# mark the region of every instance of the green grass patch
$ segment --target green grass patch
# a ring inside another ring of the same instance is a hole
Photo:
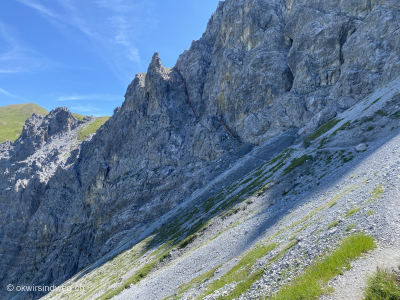
[[[366,117],[368,118],[364,118],[361,123],[362,124],[370,122],[371,122],[375,119],[372,117]]]
[[[336,195],[331,199],[330,204],[331,205],[333,205],[329,207],[335,206],[334,205],[338,202],[337,201],[343,197],[351,192],[351,189],[349,188],[344,191]]]
[[[223,219],[224,219],[234,214],[237,214],[239,212],[239,208],[232,208],[220,217]]]
[[[290,241],[287,245],[286,244],[283,248],[278,254],[271,259],[270,263],[273,263],[277,261],[283,257],[286,253],[289,250],[298,244],[298,239]]]
[[[337,203],[336,199],[335,201],[331,201],[331,202],[328,207],[329,208],[331,208],[337,204]]]
[[[354,229],[355,227],[356,229],[356,225],[355,224],[352,224],[348,225],[348,227],[344,230],[347,232],[348,232]]]
[[[170,253],[169,251],[164,253],[159,257],[159,261],[162,262],[169,257]]]
[[[174,297],[173,300],[177,300],[180,299],[183,294],[189,290],[196,287],[200,286],[200,285],[208,280],[213,277],[217,269],[218,269],[223,265],[221,264],[214,268],[195,278],[188,283],[185,283],[179,286],[177,290],[176,295],[166,298],[169,299],[173,297]]]
[[[305,216],[299,220],[294,222],[290,225],[277,231],[272,237],[272,239],[278,236],[287,230],[290,230],[303,223],[315,216],[316,214],[326,208],[328,208],[328,209],[336,204],[337,202],[338,197],[342,195],[340,194],[339,194],[327,203],[324,204],[319,207],[316,208]],[[350,189],[349,189],[344,192],[341,194],[349,193]]]
[[[0,144],[7,141],[11,141],[13,142],[21,135],[24,124],[25,126],[25,121],[32,116],[33,113],[36,113],[40,115],[45,116],[49,114],[49,112],[43,108],[33,103],[27,104],[19,104],[11,105],[0,107]]]
[[[370,204],[372,201],[381,199],[384,192],[384,190],[382,184],[380,184],[376,186],[375,189],[371,191],[371,197],[368,199],[367,204]]]
[[[352,155],[350,156],[342,155],[341,158],[343,162],[343,163],[347,163],[354,159],[354,156]]]
[[[206,200],[203,204],[206,213],[207,213],[211,210],[216,203],[216,201],[221,199],[222,192],[221,194],[221,192],[218,194],[213,196]]]
[[[147,276],[157,263],[157,261],[152,261],[144,266],[139,270],[122,285],[115,289],[104,294],[96,299],[97,300],[108,300],[118,295],[122,292],[132,284],[135,284]]]
[[[287,148],[287,149],[283,151],[277,156],[271,160],[267,162],[254,171],[251,180],[247,179],[246,182],[250,182],[247,186],[240,191],[236,196],[228,198],[224,201],[215,209],[210,213],[213,214],[219,211],[224,211],[229,208],[237,202],[246,199],[249,194],[256,194],[260,195],[259,192],[263,193],[268,187],[269,182],[265,184],[264,183],[269,179],[280,169],[284,166],[284,162],[292,153],[295,150],[291,148]],[[213,207],[215,205],[210,202],[206,204],[208,209],[209,206]],[[271,168],[267,169],[268,166],[272,166]],[[263,188],[259,189],[262,184]],[[262,189],[265,188],[265,190]]]
[[[361,208],[360,207],[356,207],[356,208],[351,209],[343,216],[346,218],[347,218],[355,214],[361,210]]]
[[[268,245],[260,245],[251,250],[247,252],[244,256],[237,264],[218,280],[211,283],[207,288],[205,294],[196,299],[201,299],[206,296],[211,294],[215,291],[230,283],[235,282],[242,282],[239,288],[237,288],[241,290],[245,289],[252,280],[258,277],[263,270],[260,271],[256,271],[257,274],[251,272],[253,266],[257,260],[263,257],[278,246],[275,244]],[[235,287],[236,293],[234,290],[233,294],[226,296],[228,297],[232,296],[238,292]],[[226,299],[234,299],[232,298],[223,298]]]
[[[343,239],[337,249],[323,258],[317,261],[294,279],[291,283],[285,285],[274,295],[269,299],[276,300],[294,300],[317,299],[328,290],[327,285],[329,281],[351,267],[350,262],[370,250],[375,249],[375,243],[371,236],[364,234],[357,234]]]
[[[316,139],[330,130],[335,126],[342,120],[340,119],[336,119],[336,118],[329,121],[320,127],[313,133],[306,138],[304,142],[304,146],[307,148],[310,145],[311,141],[315,140]]]
[[[82,120],[87,116],[85,116],[77,113],[73,113],[71,114],[77,118],[77,119]]]
[[[253,195],[257,197],[258,197],[265,193],[272,185],[272,184],[273,183],[269,182],[267,183],[260,189]]]
[[[343,131],[350,127],[351,123],[350,121],[349,121],[345,123],[332,133],[331,137],[336,136],[339,131]]]
[[[304,225],[295,232],[298,233],[309,227],[312,223],[311,222]]]
[[[230,294],[223,296],[218,297],[217,299],[220,300],[231,300],[236,298],[243,294],[248,290],[250,289],[254,282],[255,282],[261,278],[265,271],[263,269],[259,269],[249,275],[246,279],[238,283]]]
[[[384,269],[378,269],[375,273],[371,275],[367,278],[367,286],[364,292],[364,300],[400,300],[400,285],[399,287],[400,278],[395,275],[392,271]]]
[[[131,284],[135,284],[144,278],[156,267],[158,263],[162,262],[169,256],[171,248],[175,247],[182,249],[186,247],[196,239],[200,231],[208,227],[209,222],[204,219],[199,220],[191,226],[189,230],[185,230],[182,226],[185,222],[191,220],[198,211],[198,209],[195,209],[183,215],[179,222],[174,222],[164,225],[157,233],[157,238],[155,238],[148,244],[147,249],[153,247],[158,243],[168,240],[169,241],[152,255],[156,257],[146,264],[141,268],[131,277],[120,286],[114,290],[109,292],[97,299],[102,300],[107,300],[121,293],[124,289],[128,288]],[[183,241],[179,238],[183,236]]]
[[[378,102],[381,98],[380,96],[378,99],[377,99],[373,102],[371,103],[373,104],[371,104],[362,111],[364,111],[368,110],[371,106]]]
[[[400,110],[397,111],[391,115],[390,114],[390,118],[395,119],[399,119],[400,117]]]
[[[309,155],[304,155],[298,158],[295,158],[293,159],[288,167],[284,169],[283,174],[284,175],[288,174],[292,170],[298,167],[303,165],[307,160],[313,160],[313,157]]]
[[[334,227],[337,227],[339,225],[339,221],[337,220],[329,224],[327,228],[328,230]]]
[[[222,200],[223,198],[223,191],[220,191],[218,194],[214,195],[206,200],[205,202],[204,200],[203,206],[205,210],[206,213],[210,212],[210,211],[214,206],[216,204]]]
[[[388,114],[388,113],[381,110],[379,110],[375,112],[377,113],[375,114],[379,114],[381,116],[387,116]]]
[[[88,136],[96,132],[110,117],[100,117],[95,120],[85,129],[79,131],[78,136],[78,140],[81,141],[85,140]]]
[[[183,240],[178,244],[178,248],[181,249],[185,248],[186,247],[191,243],[197,238],[197,234],[196,233],[191,235],[190,235]]]
[[[371,216],[376,212],[373,210],[368,210],[366,213],[367,216]]]
[[[318,148],[319,149],[321,149],[325,143],[328,139],[328,137],[324,137],[320,142],[320,144]]]
[[[120,286],[113,290],[108,292],[97,298],[95,299],[98,300],[107,300],[111,299],[117,295],[118,295],[126,289],[132,284],[136,284],[147,276],[162,259],[163,257],[165,258],[167,253],[169,254],[170,249],[167,249],[167,250],[160,254],[154,259],[146,264],[137,271],[136,270],[135,274],[128,279]]]

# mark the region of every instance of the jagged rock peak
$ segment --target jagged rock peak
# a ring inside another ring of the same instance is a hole
[[[34,113],[31,117],[27,119],[23,128],[21,136],[15,141],[14,146],[15,157],[19,160],[22,160],[26,158],[46,143],[49,138],[58,134],[63,134],[71,131],[84,122],[84,121],[79,120],[65,107],[60,107],[51,111],[48,115],[44,117]]]
[[[80,123],[78,119],[72,115],[72,113],[65,107],[58,107],[50,112],[47,116],[44,117],[35,113],[31,117],[27,119],[21,135],[21,139],[23,139],[42,133],[46,132],[46,139],[51,136],[55,134],[68,132],[74,129]]]
[[[159,56],[159,53],[157,52],[156,51],[153,55],[151,63],[149,68],[154,67],[152,68],[160,69],[162,66],[161,60]]]
[[[47,130],[49,136],[59,133],[64,133],[72,130],[80,123],[77,118],[73,116],[71,112],[65,107],[58,107],[50,112],[50,114],[45,117],[40,127]]]

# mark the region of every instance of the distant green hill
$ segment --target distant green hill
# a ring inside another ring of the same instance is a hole
[[[0,107],[0,143],[7,141],[14,141],[20,136],[21,132],[26,120],[31,117],[33,113],[36,113],[44,116],[48,114],[49,112],[43,108],[33,103],[27,104],[21,104],[11,105]]]
[[[77,119],[82,120],[84,119],[85,115],[83,115],[76,113],[72,113],[72,115],[74,115]]]

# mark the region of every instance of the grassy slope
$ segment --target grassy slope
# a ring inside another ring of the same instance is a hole
[[[10,140],[10,141],[14,141],[18,138],[21,133],[26,120],[27,119],[32,116],[33,112],[44,116],[48,114],[49,112],[43,108],[33,103],[28,104],[19,104],[0,107],[0,143]]]
[[[77,113],[72,113],[72,115],[74,115],[77,119],[82,120],[84,120],[82,119],[86,116],[84,115],[82,115]]]
[[[110,117],[106,116],[108,117],[102,117],[98,118],[86,128],[83,130],[79,131],[78,141],[82,141],[85,139],[91,134],[95,133]]]

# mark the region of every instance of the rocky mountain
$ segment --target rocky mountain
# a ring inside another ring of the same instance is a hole
[[[0,143],[7,141],[15,141],[20,135],[25,122],[34,112],[43,116],[47,115],[49,112],[43,108],[33,103],[27,104],[21,104],[11,105],[0,107]]]
[[[318,148],[327,150],[322,159],[328,160],[330,150],[341,151],[324,171],[340,169],[356,156],[354,146],[390,136],[398,131],[396,107],[398,101],[396,81],[400,73],[400,44],[399,33],[400,5],[394,0],[341,1],[295,0],[227,0],[220,3],[208,24],[204,35],[179,57],[173,69],[163,68],[159,54],[154,54],[146,74],[138,74],[127,89],[124,103],[98,131],[80,143],[78,139],[79,131],[94,120],[77,120],[67,109],[56,109],[44,118],[34,114],[25,124],[21,138],[0,145],[0,298],[5,299],[35,299],[45,295],[43,291],[27,292],[7,291],[7,286],[41,285],[60,285],[78,273],[76,280],[107,265],[107,261],[125,250],[143,254],[128,263],[125,275],[112,281],[115,296],[125,288],[127,276],[136,274],[139,280],[130,282],[134,285],[157,269],[162,269],[168,263],[179,265],[193,241],[198,240],[197,248],[212,241],[223,231],[239,228],[225,217],[239,214],[230,207],[238,205],[245,212],[243,201],[260,188],[260,196],[274,184],[274,193],[253,209],[254,213],[266,212],[265,201],[271,204],[286,201],[284,197],[299,186],[306,187],[299,179],[307,180],[307,189],[315,189],[322,178],[305,178],[291,171],[311,163]],[[252,239],[242,239],[240,248],[230,247],[233,236],[217,240],[227,254],[213,260],[203,254],[184,260],[185,269],[174,269],[174,273],[163,273],[164,278],[178,278],[170,284],[150,277],[148,284],[153,283],[152,294],[145,287],[131,288],[139,299],[161,299],[172,294],[183,282],[180,278],[194,279],[194,272],[209,271],[222,264],[226,273],[233,257],[239,256],[250,248],[263,231],[253,231]],[[378,104],[382,110],[374,128],[361,130]],[[107,288],[81,296],[85,299],[107,296]],[[300,190],[295,200],[306,203],[306,190]],[[207,230],[207,221],[219,223],[217,232]],[[148,261],[158,251],[166,256]],[[165,291],[153,287],[162,283],[167,285]],[[316,174],[325,175],[315,162]],[[269,219],[271,228],[280,218]],[[206,238],[196,240],[201,230]],[[309,257],[309,261],[326,245],[321,243],[321,249]],[[206,253],[216,253],[216,248],[209,248]],[[279,203],[279,212],[288,209]],[[313,241],[305,238],[304,247]],[[188,271],[192,263],[197,269]],[[375,100],[374,93],[382,93]],[[359,113],[347,115],[351,110]]]

